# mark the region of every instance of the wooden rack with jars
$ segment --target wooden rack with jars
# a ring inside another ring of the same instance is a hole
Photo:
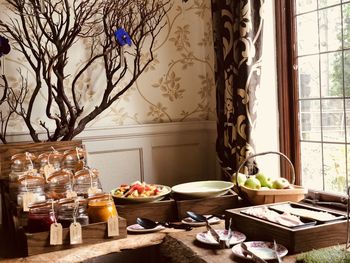
[[[89,193],[84,193],[86,189],[90,190],[89,195],[102,192],[97,170],[82,169],[86,166],[86,154],[85,149],[81,141],[67,141],[65,142],[26,143],[20,143],[5,145],[0,145],[0,180],[2,207],[2,223],[7,241],[5,245],[9,246],[5,250],[8,254],[3,256],[25,256],[65,249],[81,245],[98,243],[111,239],[118,239],[126,237],[126,220],[117,216],[116,210],[113,215],[114,225],[114,234],[110,234],[110,221],[100,220],[87,224],[88,212],[88,201],[98,205],[99,211],[103,210],[102,204],[107,203],[108,195],[102,195],[100,199],[96,196],[90,200],[86,199]],[[50,245],[50,231],[47,227],[36,231],[38,225],[36,221],[47,222],[47,226],[53,225],[52,213],[56,216],[54,222],[63,225],[62,234],[62,245]],[[70,229],[67,222],[72,211],[74,204],[78,204],[76,207],[77,217],[73,220],[81,225],[81,231],[82,243],[76,244],[71,242]],[[82,198],[77,198],[73,188],[76,179]],[[87,181],[91,182],[92,191],[87,186]],[[111,197],[109,201],[115,207]],[[72,196],[68,196],[68,192],[72,192]],[[66,224],[61,224],[62,219]]]

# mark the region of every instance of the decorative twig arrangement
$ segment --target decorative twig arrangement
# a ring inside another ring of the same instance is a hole
[[[155,42],[160,32],[165,25],[163,19],[170,7],[170,0],[108,0],[6,0],[10,11],[6,20],[0,20],[0,35],[4,36],[9,39],[14,50],[21,53],[28,63],[35,77],[35,84],[32,90],[28,85],[28,76],[19,70],[21,78],[20,87],[11,87],[5,74],[1,74],[1,104],[7,103],[6,112],[2,109],[0,113],[1,128],[0,133],[0,140],[6,144],[6,131],[9,119],[14,113],[22,118],[28,129],[31,137],[36,142],[40,141],[38,131],[33,123],[33,108],[39,101],[39,94],[45,94],[45,115],[40,122],[40,126],[46,131],[48,141],[70,140],[83,131],[88,123],[93,120],[116,101],[131,87],[153,59],[153,50]],[[89,110],[81,98],[86,90],[77,90],[78,83],[86,72],[96,63],[102,64],[105,77],[102,96],[92,101],[97,104]],[[84,41],[89,43],[88,58],[74,76],[67,68],[72,49],[78,41]],[[148,53],[147,60],[140,58],[143,53]],[[131,72],[131,77],[126,77],[126,72]],[[125,50],[124,46],[130,46]]]

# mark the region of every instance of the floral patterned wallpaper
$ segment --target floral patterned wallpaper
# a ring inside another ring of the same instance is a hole
[[[214,60],[211,9],[211,0],[193,0],[185,2],[178,0],[173,0],[171,8],[166,18],[166,23],[156,44],[154,60],[132,88],[109,108],[94,120],[89,126],[95,127],[104,127],[139,124],[173,122],[215,120]],[[81,87],[88,85],[90,91],[83,94],[83,99],[87,102],[86,107],[94,107],[92,96],[99,92],[99,87],[104,80],[100,65],[96,64],[86,75],[80,83]],[[24,58],[12,56],[10,52],[6,57],[6,71],[12,84],[21,81],[16,71],[20,69],[24,73],[27,69]],[[79,68],[79,64],[84,60],[84,48],[77,48],[72,53],[70,70],[75,71]],[[26,126],[20,121],[15,119],[10,125],[9,131],[26,131]],[[37,105],[36,112],[38,123],[41,116],[42,109]],[[147,58],[147,54],[143,54],[143,59]],[[0,0],[0,8],[4,1]],[[45,100],[45,94],[41,95]]]

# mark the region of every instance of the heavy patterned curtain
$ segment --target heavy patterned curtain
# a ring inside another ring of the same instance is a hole
[[[249,155],[254,153],[254,141],[251,135],[255,125],[257,112],[256,111],[257,100],[255,94],[257,89],[259,89],[262,55],[263,17],[263,0],[212,0],[213,23],[214,35],[214,42],[216,57],[216,89],[217,111],[217,133],[218,133],[216,145],[217,154],[222,168],[225,179],[230,179],[232,174],[236,172],[240,165]],[[255,173],[257,169],[255,161],[248,161],[242,172],[246,172],[247,167],[250,174]]]

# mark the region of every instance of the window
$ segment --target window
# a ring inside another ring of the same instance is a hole
[[[296,167],[297,173],[297,181],[309,189],[341,194],[346,193],[350,172],[350,0],[276,0],[276,20],[277,42],[278,76],[281,142],[281,151],[290,156]],[[287,167],[282,167],[282,172],[286,172]]]

